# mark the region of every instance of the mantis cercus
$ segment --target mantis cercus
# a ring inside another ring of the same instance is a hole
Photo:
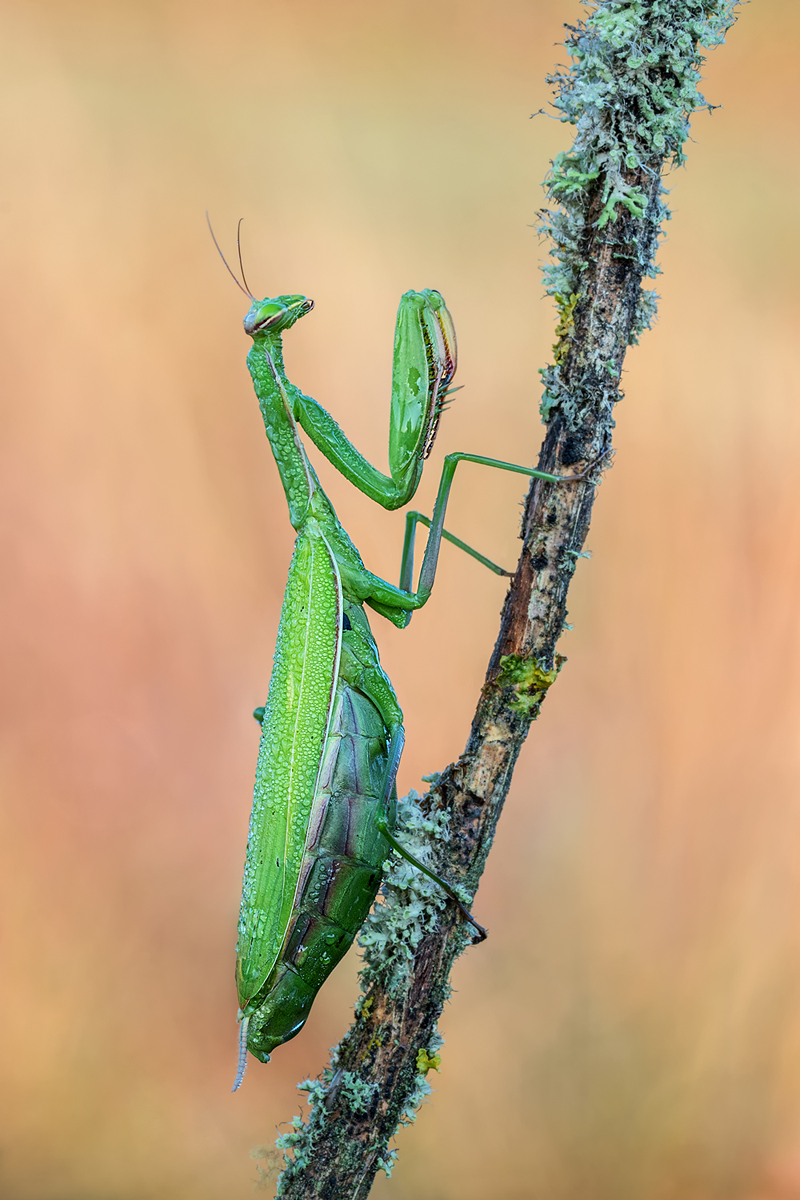
[[[396,777],[404,743],[403,715],[389,679],[384,672],[364,608],[365,604],[402,629],[431,594],[442,538],[451,541],[498,574],[508,573],[444,529],[445,512],[457,464],[467,461],[553,482],[576,480],[477,455],[456,453],[446,455],[432,517],[408,512],[398,587],[369,572],[321,487],[300,438],[301,427],[324,456],[358,489],[390,511],[408,504],[416,492],[456,368],[456,339],[452,320],[439,291],[408,291],[400,300],[395,333],[387,476],[371,465],[351,443],[330,415],[286,378],[281,336],[313,308],[313,302],[300,294],[256,300],[236,277],[219,251],[232,276],[252,302],[243,324],[253,342],[247,361],[297,537],[282,608],[267,703],[254,713],[262,726],[239,921],[236,972],[241,1022],[239,1066],[233,1091],[242,1083],[248,1050],[261,1061],[302,1029],[318,990],[350,946],[377,895],[383,863],[393,848],[440,884],[482,936],[486,936],[451,888],[405,850],[395,837]],[[417,522],[430,526],[417,588],[413,588],[414,535]]]

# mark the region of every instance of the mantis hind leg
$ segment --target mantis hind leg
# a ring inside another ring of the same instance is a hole
[[[451,885],[438,874],[426,866],[403,846],[402,842],[396,838],[390,826],[389,815],[397,772],[405,740],[404,729],[400,726],[392,730],[387,775],[382,804],[376,816],[376,826],[396,852],[408,862],[438,885],[457,906],[465,920],[475,929],[477,936],[473,940],[476,944],[486,939],[487,930],[477,922]]]
[[[413,568],[413,546],[417,523],[431,529],[431,520],[423,514],[417,511],[409,511],[406,515],[406,526],[401,567],[401,575],[411,574],[411,568],[406,565],[410,557]],[[513,573],[500,566],[464,541],[443,528],[441,532],[442,539],[448,541],[485,566],[495,574],[509,578],[513,577]]]
[[[369,643],[363,640],[361,648],[365,658],[371,657],[367,646],[371,642],[376,660],[369,664],[362,658],[357,676],[353,673],[352,683],[376,706],[388,731],[388,758],[381,798],[375,814],[375,827],[396,851],[412,865],[431,879],[455,902],[463,916],[477,931],[476,941],[485,940],[487,932],[472,916],[451,885],[411,854],[394,835],[393,803],[396,796],[396,778],[405,741],[402,715],[391,684],[377,662],[377,652],[370,636]],[[350,606],[350,620],[360,626],[357,606]],[[352,671],[353,663],[348,663],[343,653],[344,670]],[[359,637],[352,625],[348,635]]]

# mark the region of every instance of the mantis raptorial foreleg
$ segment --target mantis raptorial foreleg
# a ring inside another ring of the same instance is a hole
[[[325,457],[357,488],[387,509],[395,509],[408,503],[417,490],[424,462],[433,444],[448,394],[456,390],[449,387],[456,370],[457,356],[455,332],[450,315],[439,292],[426,289],[419,293],[407,292],[400,303],[395,334],[388,454],[390,474],[386,475],[371,464],[352,444],[329,413],[314,400],[295,388],[294,417]]]

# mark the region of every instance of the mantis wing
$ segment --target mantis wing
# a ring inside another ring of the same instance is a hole
[[[338,568],[324,535],[312,520],[297,537],[283,604],[267,701],[264,714],[245,867],[237,949],[237,980],[240,1008],[245,1011],[267,979],[279,955],[287,931],[299,885],[304,849],[308,838],[323,751],[329,727],[341,649],[342,599]]]

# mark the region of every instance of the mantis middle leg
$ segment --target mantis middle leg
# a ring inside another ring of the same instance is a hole
[[[583,481],[584,475],[561,476],[483,456],[457,452],[445,457],[436,500],[430,520],[417,513],[408,513],[401,565],[399,588],[395,587],[368,572],[368,593],[362,597],[371,607],[398,625],[405,626],[414,611],[424,606],[430,596],[434,582],[442,539],[448,540],[498,574],[509,574],[489,559],[444,529],[445,514],[457,466],[461,462],[470,462],[559,484]],[[429,533],[417,587],[413,590],[414,528],[418,520],[429,526]]]

